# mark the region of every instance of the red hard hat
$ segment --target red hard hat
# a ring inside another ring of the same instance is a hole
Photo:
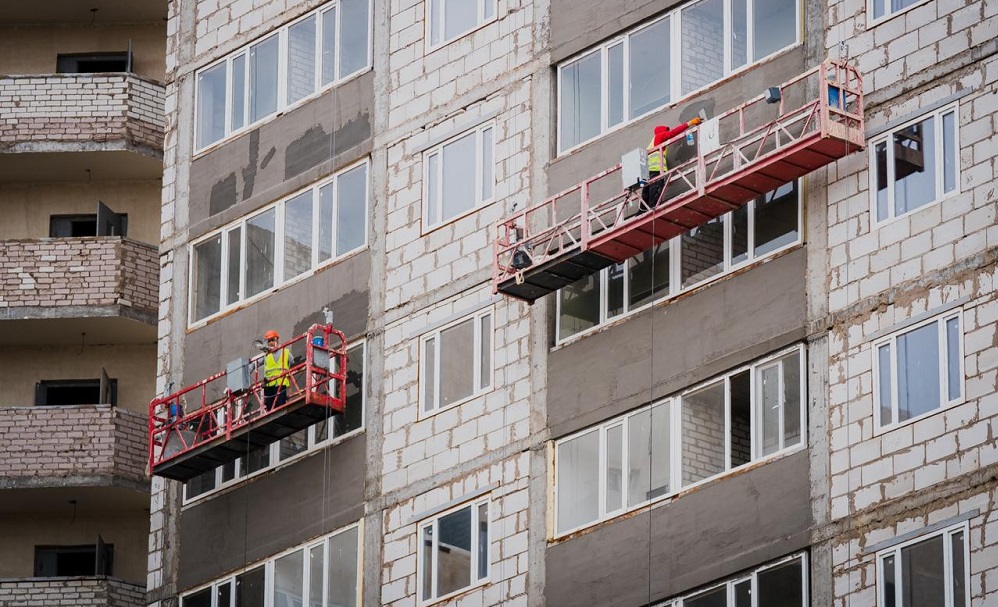
[[[279,335],[276,331],[272,330],[270,330],[266,332],[264,336],[266,340],[277,339],[279,339]]]

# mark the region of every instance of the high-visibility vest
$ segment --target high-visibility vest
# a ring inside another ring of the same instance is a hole
[[[648,168],[649,172],[653,172],[653,171],[661,173],[667,171],[667,164],[665,160],[665,148],[658,150],[654,145],[654,137],[650,142],[647,149],[648,153]]]
[[[279,355],[275,357],[273,352],[268,353],[265,357],[264,374],[267,386],[286,386],[290,385],[290,380],[288,375],[281,376],[281,374],[289,369],[291,356],[289,350],[285,348],[280,351]]]

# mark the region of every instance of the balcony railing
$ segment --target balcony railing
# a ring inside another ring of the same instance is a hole
[[[110,405],[81,405],[77,406],[0,407],[0,441],[4,446],[5,457],[0,458],[0,488],[25,488],[59,486],[103,486],[113,484],[138,488],[149,485],[145,470],[147,455],[147,426],[145,416]]]
[[[0,319],[47,318],[81,318],[125,315],[152,324],[156,322],[158,306],[158,251],[154,246],[118,237],[84,237],[0,241]]]
[[[139,585],[104,577],[61,577],[53,578],[0,579],[0,605],[8,605],[22,607],[49,607],[53,605],[72,605],[76,607],[145,607],[145,588]]]
[[[0,104],[4,109],[4,119],[0,121],[0,152],[96,151],[129,149],[161,158],[163,145],[165,94],[164,85],[129,74],[105,73],[101,74],[60,74],[8,76],[0,79]]]

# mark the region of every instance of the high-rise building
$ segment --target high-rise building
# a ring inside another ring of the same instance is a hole
[[[860,1],[728,0],[582,2],[507,0],[195,0],[169,3],[158,394],[153,423],[153,487],[148,604],[190,607],[317,605],[565,605],[705,607],[983,606],[998,600],[994,533],[996,376],[996,100],[998,11],[988,2],[937,0]],[[280,347],[266,356],[257,349],[269,330],[289,345],[296,365],[284,373]],[[325,348],[340,346],[324,312],[345,338],[349,363],[324,363]],[[271,403],[262,390],[287,381],[287,403]],[[655,147],[656,125],[676,128]]]
[[[83,606],[144,605],[149,526],[150,481],[146,473],[147,407],[155,392],[159,278],[158,265],[165,85],[166,1],[125,2],[98,0],[91,2],[4,3],[0,10],[0,248],[0,438],[0,606],[78,605]]]

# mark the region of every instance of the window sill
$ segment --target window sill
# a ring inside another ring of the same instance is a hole
[[[483,29],[488,26],[499,21],[498,12],[498,5],[496,8],[496,15],[477,24],[473,27],[449,39],[444,40],[436,44],[430,44],[429,19],[426,20],[426,26],[424,29],[424,57],[425,57]]]
[[[494,197],[490,199],[479,203],[475,206],[432,226],[428,226],[421,221],[420,237],[425,237],[437,231],[450,226],[465,218],[489,207],[496,203],[498,199]],[[424,218],[426,215],[425,203],[421,210]]]
[[[962,192],[958,182],[956,187],[953,191],[945,193],[940,197],[917,208],[879,221],[875,220],[872,225],[871,230],[876,231],[884,228],[894,223],[906,218],[910,218],[921,212],[937,206],[948,200],[956,197]],[[876,218],[876,200],[871,200],[870,214],[871,218]]]
[[[417,416],[417,421],[422,421],[431,419],[437,415],[442,413],[448,411],[458,408],[463,405],[485,396],[489,394],[495,390],[494,381],[494,376],[492,384],[488,388],[450,404],[445,405],[429,411],[424,410],[421,402],[418,406],[419,408]]]
[[[470,593],[487,587],[491,585],[491,572],[485,579],[477,581],[473,584],[443,596],[425,600],[419,600],[419,607],[427,607],[441,603]]]
[[[943,403],[939,408],[926,412],[914,417],[899,422],[884,426],[878,426],[874,424],[873,438],[876,438],[931,417],[954,409],[967,403],[966,397],[961,398],[947,403]]]

